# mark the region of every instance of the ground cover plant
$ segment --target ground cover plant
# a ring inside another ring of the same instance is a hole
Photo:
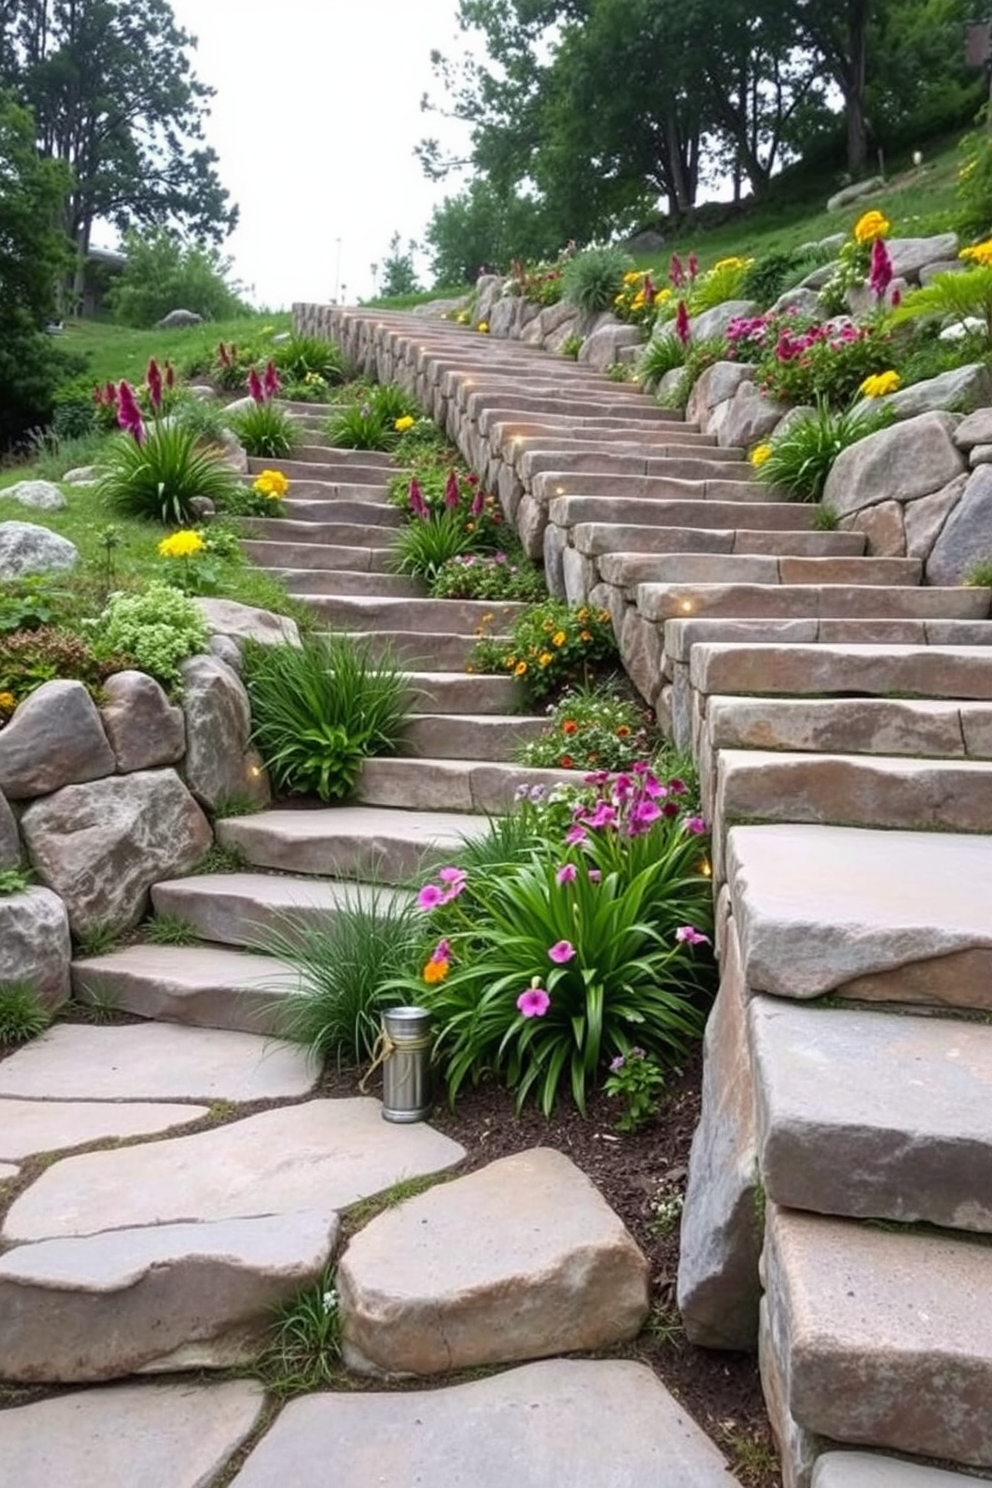
[[[662,744],[652,712],[633,696],[631,689],[619,678],[570,686],[547,710],[547,728],[543,735],[524,744],[520,751],[521,762],[532,767],[586,770],[628,770],[636,761],[653,758]]]
[[[607,610],[590,606],[571,607],[562,600],[548,599],[530,607],[511,622],[509,637],[503,641],[484,634],[477,641],[470,664],[473,670],[510,675],[522,681],[529,698],[539,701],[552,695],[567,685],[586,682],[605,665],[615,667],[619,660],[610,614]]]
[[[300,439],[298,425],[288,412],[275,401],[282,387],[274,362],[270,359],[261,375],[253,366],[250,370],[247,381],[251,404],[231,417],[229,426],[249,456],[267,459],[289,456]]]
[[[821,397],[815,410],[800,414],[790,420],[785,430],[753,448],[750,458],[758,479],[783,491],[793,500],[812,502],[820,499],[834,461],[843,450],[894,421],[894,415],[886,407],[832,411]]]

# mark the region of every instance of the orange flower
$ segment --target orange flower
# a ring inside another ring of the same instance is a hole
[[[629,727],[625,725],[622,725],[617,728],[616,733],[617,737],[622,738],[628,738],[631,732]]]
[[[565,769],[569,769],[573,768],[573,760],[571,756],[565,755],[559,759],[559,766]]]
[[[519,677],[525,675],[528,669],[527,663],[524,661],[519,661],[514,669],[514,675]]]
[[[582,631],[580,634],[580,640],[585,643],[591,642],[593,638],[590,632],[586,631]]]
[[[574,720],[569,719],[564,721],[562,725],[562,732],[567,735],[571,735],[577,732],[578,726]]]
[[[443,981],[449,973],[450,967],[448,961],[430,959],[423,968],[423,978],[426,984],[433,984]]]

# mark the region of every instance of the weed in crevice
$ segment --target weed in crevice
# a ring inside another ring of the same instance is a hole
[[[353,1234],[365,1227],[369,1222],[380,1214],[435,1187],[450,1181],[458,1174],[444,1173],[400,1180],[381,1193],[359,1201],[343,1212],[342,1219],[343,1228],[348,1235]]]
[[[328,1267],[318,1281],[305,1289],[279,1309],[274,1326],[272,1342],[258,1361],[258,1370],[267,1388],[277,1395],[288,1396],[340,1385],[342,1376],[339,1308],[334,1267]]]
[[[102,978],[95,977],[84,982],[81,981],[70,1006],[84,1022],[102,1024],[112,1022],[119,1011],[117,991],[106,984]]]
[[[237,846],[228,846],[215,841],[205,852],[192,870],[193,875],[219,874],[241,872],[247,865],[247,859],[243,850]]]
[[[42,1003],[36,989],[28,982],[0,984],[0,1048],[27,1042],[44,1031],[51,1023],[51,1015]]]
[[[152,944],[170,946],[186,946],[198,944],[201,938],[193,925],[176,915],[169,913],[160,913],[147,921],[144,927],[145,939]]]
[[[107,954],[116,949],[120,939],[119,931],[105,922],[96,922],[85,930],[78,932],[75,937],[76,943],[75,953],[77,958],[88,958]]]

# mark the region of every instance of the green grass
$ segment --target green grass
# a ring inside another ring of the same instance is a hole
[[[124,327],[101,321],[71,321],[66,323],[59,343],[68,350],[88,357],[86,376],[92,376],[94,382],[125,379],[132,382],[142,382],[149,358],[178,363],[195,352],[215,348],[220,341],[264,340],[262,333],[268,331],[269,335],[290,329],[291,316],[289,312],[278,312],[176,330],[141,330]]]

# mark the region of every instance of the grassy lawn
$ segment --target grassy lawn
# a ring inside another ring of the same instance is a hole
[[[68,350],[85,355],[88,359],[87,376],[92,376],[94,383],[115,380],[141,381],[150,358],[155,357],[161,362],[168,359],[181,368],[186,361],[211,357],[219,342],[257,341],[262,345],[273,334],[290,329],[291,317],[289,311],[174,330],[137,330],[102,321],[68,321],[59,342]]]

